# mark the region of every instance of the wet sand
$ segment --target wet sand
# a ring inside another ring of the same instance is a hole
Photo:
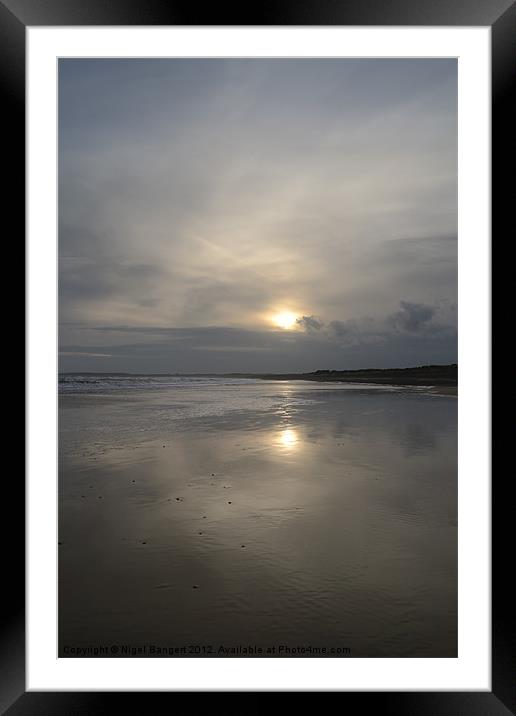
[[[129,392],[119,395],[69,395],[60,397],[59,560],[59,656],[259,656],[456,657],[457,539],[456,400],[422,392],[267,382],[256,385],[224,386],[196,389]]]
[[[455,397],[459,396],[458,395],[458,390],[457,386],[437,386],[429,388],[429,392],[436,395]]]

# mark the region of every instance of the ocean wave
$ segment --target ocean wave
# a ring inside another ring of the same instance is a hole
[[[63,374],[59,376],[58,388],[59,394],[86,394],[95,393],[100,394],[139,390],[158,390],[166,388],[174,388],[179,389],[184,388],[226,386],[242,384],[257,384],[257,379],[215,377],[211,376],[164,376],[122,375],[118,374],[108,375],[93,375]]]

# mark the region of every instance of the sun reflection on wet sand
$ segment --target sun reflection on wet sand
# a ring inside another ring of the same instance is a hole
[[[258,633],[271,643],[296,643],[300,636],[314,646],[349,646],[359,657],[456,656],[456,402],[426,395],[334,388],[324,391],[309,384],[283,388],[264,382],[233,385],[222,379],[218,384],[144,391],[121,395],[69,395],[60,408],[59,553],[59,651],[64,657],[65,644],[123,643],[187,644],[209,638],[210,643],[252,643]]]
[[[298,446],[299,440],[297,431],[291,428],[287,428],[280,431],[277,439],[277,443],[283,448],[290,450],[295,448]]]

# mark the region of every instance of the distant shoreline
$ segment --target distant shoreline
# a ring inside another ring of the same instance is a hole
[[[148,373],[106,372],[102,373],[86,372],[61,373],[60,375],[78,375],[121,376],[134,377],[143,376],[166,377],[217,377],[250,378],[265,380],[293,380],[322,382],[359,383],[428,388],[431,392],[443,395],[457,395],[457,363],[448,365],[430,365],[405,368],[373,369],[343,370],[317,370],[310,373],[162,373],[152,374]]]
[[[311,373],[297,374],[257,374],[252,377],[273,380],[306,380],[318,382],[361,383],[414,387],[428,387],[432,392],[447,395],[457,395],[457,363],[448,365],[433,365],[393,369],[370,369],[338,371],[334,370],[318,370]]]

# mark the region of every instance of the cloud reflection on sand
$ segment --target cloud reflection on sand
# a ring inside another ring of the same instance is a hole
[[[233,383],[221,378],[218,385],[173,386],[111,395],[68,395],[61,401],[59,460],[59,625],[60,652],[68,644],[121,643],[209,644],[254,642],[292,644],[301,639],[314,646],[349,646],[354,657],[456,656],[457,401],[412,391],[362,387]]]

